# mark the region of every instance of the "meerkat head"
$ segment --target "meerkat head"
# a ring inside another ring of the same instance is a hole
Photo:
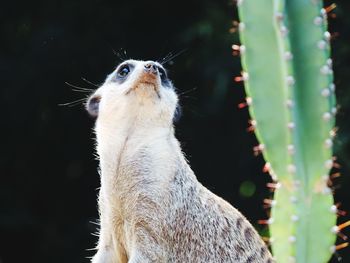
[[[107,78],[102,86],[97,89],[94,93],[87,101],[86,108],[90,115],[97,118],[97,122],[105,121],[110,122],[121,120],[126,120],[131,118],[141,120],[145,123],[155,123],[164,126],[172,125],[173,121],[178,118],[180,111],[178,104],[178,99],[173,84],[168,78],[166,71],[160,63],[152,61],[127,60],[121,63]]]

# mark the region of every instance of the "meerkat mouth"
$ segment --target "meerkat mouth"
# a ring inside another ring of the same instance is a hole
[[[161,98],[159,90],[159,86],[156,81],[152,80],[151,81],[147,80],[140,80],[135,86],[128,90],[129,91],[125,94],[127,95],[131,93],[132,91],[136,92],[140,92],[142,95],[143,96],[150,96],[153,92],[149,91],[152,90],[156,93],[156,94],[159,99]]]

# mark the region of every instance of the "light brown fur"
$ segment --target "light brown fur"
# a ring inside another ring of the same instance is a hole
[[[172,120],[177,103],[177,97],[170,82],[169,87],[165,87],[157,72],[150,77],[144,66],[154,62],[132,61],[133,69],[125,80],[114,80],[114,74],[118,74],[120,67],[110,75],[103,86],[99,88],[91,98],[99,98],[98,117],[96,123],[97,151],[100,158],[101,178],[101,186],[99,200],[101,226],[97,253],[93,258],[92,263],[139,263],[156,262],[183,263],[187,262],[196,263],[250,262],[265,263],[272,262],[271,255],[255,230],[242,214],[225,201],[208,190],[198,182],[184,157],[179,144],[174,135]],[[162,66],[155,62],[156,67]]]

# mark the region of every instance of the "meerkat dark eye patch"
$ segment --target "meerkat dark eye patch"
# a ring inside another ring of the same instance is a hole
[[[159,74],[162,84],[162,85],[167,86],[171,86],[171,83],[167,75],[167,73],[165,69],[163,67],[159,66],[158,65],[158,70]]]
[[[127,63],[120,65],[117,70],[115,77],[115,80],[120,84],[124,82],[128,77],[131,73],[134,68],[134,65],[130,63]]]
[[[177,105],[174,113],[173,120],[173,121],[175,124],[178,123],[182,115],[182,109],[180,105],[178,103]]]
[[[89,98],[86,104],[86,109],[91,116],[95,118],[98,116],[99,106],[99,102],[100,104],[101,97],[96,95],[93,95],[93,96]]]

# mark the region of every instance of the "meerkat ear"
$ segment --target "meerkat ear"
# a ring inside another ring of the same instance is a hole
[[[182,115],[182,109],[179,103],[178,103],[175,110],[173,118],[173,123],[176,123],[174,124],[178,123]]]
[[[91,116],[95,118],[98,116],[99,106],[99,102],[100,104],[101,97],[96,95],[92,95],[88,100],[86,104],[86,109]]]

